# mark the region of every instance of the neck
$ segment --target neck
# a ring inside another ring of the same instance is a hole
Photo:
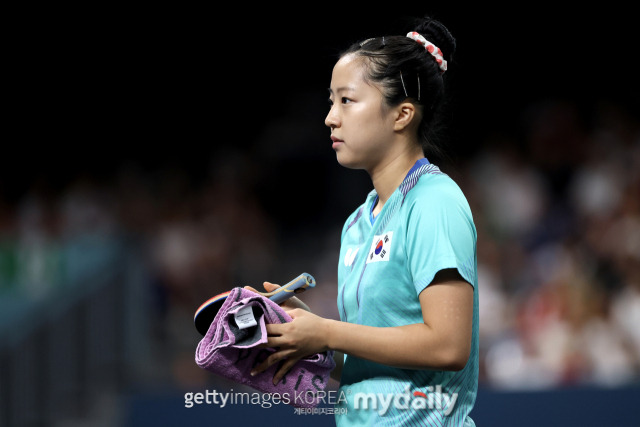
[[[418,150],[414,149],[402,152],[394,156],[389,156],[381,163],[369,172],[374,187],[378,196],[378,202],[373,212],[375,216],[378,214],[391,195],[402,182],[416,161],[424,157],[419,145]]]

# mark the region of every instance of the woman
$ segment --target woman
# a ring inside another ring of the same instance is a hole
[[[407,36],[376,37],[353,45],[342,54],[333,70],[330,89],[330,110],[324,123],[331,129],[332,145],[339,163],[347,168],[364,169],[370,174],[374,188],[360,207],[348,217],[343,228],[338,273],[338,305],[341,321],[325,319],[312,314],[297,300],[286,306],[294,321],[287,324],[269,325],[269,346],[278,350],[251,372],[256,375],[275,363],[282,363],[274,378],[275,383],[301,358],[320,351],[335,350],[337,367],[332,376],[340,381],[339,408],[346,407],[346,414],[336,415],[337,425],[475,425],[468,415],[475,401],[478,375],[478,312],[476,250],[476,233],[468,203],[456,183],[426,159],[434,151],[429,139],[444,99],[444,73],[455,47],[455,41],[447,29],[437,21],[425,17]],[[275,288],[274,284],[264,283],[267,290]]]

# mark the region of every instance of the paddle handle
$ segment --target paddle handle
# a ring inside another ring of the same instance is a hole
[[[286,284],[271,292],[261,294],[278,304],[283,302],[291,297],[303,292],[309,288],[315,287],[316,283],[314,277],[307,273],[303,273]]]

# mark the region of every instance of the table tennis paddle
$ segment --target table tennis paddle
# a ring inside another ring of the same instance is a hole
[[[278,304],[297,294],[304,292],[307,288],[314,287],[316,283],[314,278],[307,273],[303,273],[286,284],[271,292],[256,292]],[[204,336],[207,332],[216,315],[231,291],[231,290],[217,295],[204,302],[196,311],[194,317],[194,324],[199,333]]]

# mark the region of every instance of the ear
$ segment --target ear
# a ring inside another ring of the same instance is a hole
[[[414,104],[408,102],[404,102],[398,106],[396,110],[397,114],[394,124],[394,131],[400,131],[406,129],[413,121],[416,115],[416,108]]]

